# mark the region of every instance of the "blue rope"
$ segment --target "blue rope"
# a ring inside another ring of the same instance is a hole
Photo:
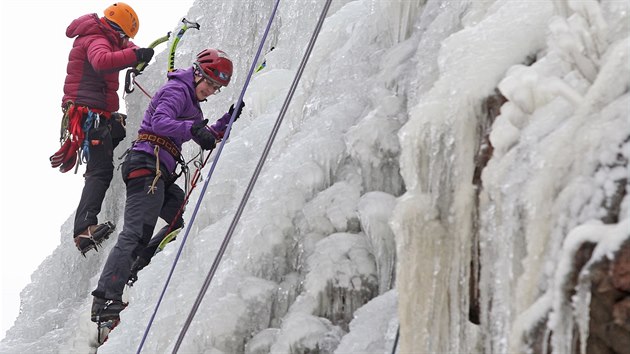
[[[187,226],[183,237],[162,291],[157,302],[136,353],[140,354],[160,305],[163,299],[187,239],[202,201],[207,189],[210,180],[225,144],[228,139],[231,129],[233,123],[238,110],[234,109],[223,138],[205,181],[198,200],[189,222]],[[261,53],[272,23],[275,17],[280,0],[276,1],[266,28],[255,56],[235,107],[239,107],[243,101],[243,98]]]

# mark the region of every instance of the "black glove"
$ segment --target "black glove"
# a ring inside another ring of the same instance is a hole
[[[207,122],[208,124],[208,119],[204,119],[204,120],[193,124],[190,130],[192,134],[196,139],[197,143],[201,146],[201,148],[205,150],[209,150],[213,149],[216,145],[215,139],[211,132],[206,128]]]
[[[241,103],[238,108],[237,113],[234,119],[234,123],[239,118],[242,112],[244,105],[245,107],[245,102],[243,101],[241,101]],[[228,112],[230,116],[231,116],[234,110],[234,105],[233,103],[230,107]]]
[[[114,112],[111,115],[110,122],[111,136],[114,149],[126,136],[126,121],[127,115],[122,113]]]
[[[154,49],[152,48],[138,48],[134,50],[136,51],[135,52],[138,63],[144,62],[147,63],[151,60],[154,54]]]
[[[122,126],[126,126],[126,123],[127,115],[123,113],[116,112],[112,112],[111,115],[111,119],[113,119],[120,123]]]

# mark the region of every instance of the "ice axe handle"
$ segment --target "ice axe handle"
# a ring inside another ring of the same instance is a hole
[[[180,28],[173,41],[169,52],[169,58],[168,63],[167,72],[171,72],[174,71],[175,51],[178,44],[180,40],[183,36],[186,31],[191,28],[200,29],[200,25],[196,22],[190,21],[183,17],[181,22],[185,24]]]
[[[165,42],[169,40],[170,38],[171,32],[169,31],[166,35],[155,40],[151,43],[149,44],[148,48],[154,48],[160,44]],[[141,62],[135,68],[137,72],[136,75],[140,73],[145,69],[148,64],[147,62]]]

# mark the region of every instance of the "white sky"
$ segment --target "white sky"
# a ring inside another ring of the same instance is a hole
[[[0,340],[11,326],[19,310],[19,293],[30,281],[30,275],[42,261],[60,242],[60,227],[76,208],[83,185],[83,165],[76,175],[71,172],[64,174],[50,167],[48,157],[57,150],[61,115],[60,105],[68,54],[73,41],[65,36],[65,29],[73,19],[87,13],[101,14],[114,1],[108,0],[78,1],[15,0],[4,0],[0,3],[2,43],[1,64],[0,125],[0,243]],[[139,16],[140,30],[134,41],[138,46],[144,46],[171,31],[192,5],[192,0],[165,1],[159,0],[127,0]],[[121,111],[125,107],[121,97]],[[158,50],[164,50],[163,44]]]

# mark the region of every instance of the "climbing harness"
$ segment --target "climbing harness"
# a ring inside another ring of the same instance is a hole
[[[111,113],[81,105],[76,105],[71,101],[67,101],[63,108],[63,115],[60,133],[60,142],[62,145],[59,150],[50,157],[51,167],[58,168],[63,173],[70,171],[75,166],[76,162],[85,163],[89,160],[89,150],[90,144],[96,144],[101,143],[96,140],[90,140],[87,133],[92,125],[96,124],[95,129],[101,123],[99,118],[103,117],[108,121],[111,117]],[[85,123],[81,124],[83,117],[86,117]],[[75,174],[78,169],[78,165],[76,165]]]
[[[159,297],[154,310],[150,318],[136,353],[140,353],[146,340],[151,327],[174,272],[175,268],[180,257],[184,246],[197,213],[199,209],[202,198],[201,196],[205,195],[208,185],[221,153],[225,144],[228,139],[232,124],[239,110],[234,110],[225,132],[223,141],[220,145],[201,191],[200,196],[191,217],[191,219],[184,233],[183,237],[162,291]],[[251,65],[250,69],[236,105],[234,106],[239,107],[243,101],[244,95],[257,63],[277,10],[280,0],[276,0],[264,33],[255,57]],[[201,168],[198,167],[193,180],[194,185],[201,175]],[[209,152],[206,162],[210,155]]]
[[[175,144],[168,138],[157,135],[148,132],[140,131],[136,140],[137,141],[147,141],[159,146],[165,150],[170,153],[177,162],[181,162],[182,160],[181,153]]]
[[[299,67],[269,138],[241,201],[224,239],[220,247],[199,293],[174,346],[173,354],[177,353],[183,341],[183,339],[209,287],[211,281],[226,250],[238,222],[268,155],[290,103],[311,53],[324,21],[332,0],[327,0],[325,4],[313,34],[310,40]],[[189,225],[186,230],[186,237],[201,201],[201,197],[193,214]],[[201,196],[204,195],[206,185],[208,184],[209,177],[205,184]],[[231,121],[225,134],[229,134],[232,121]],[[253,65],[248,76],[251,76],[254,69]],[[223,143],[219,149],[223,148]],[[260,53],[260,47],[258,53]]]

